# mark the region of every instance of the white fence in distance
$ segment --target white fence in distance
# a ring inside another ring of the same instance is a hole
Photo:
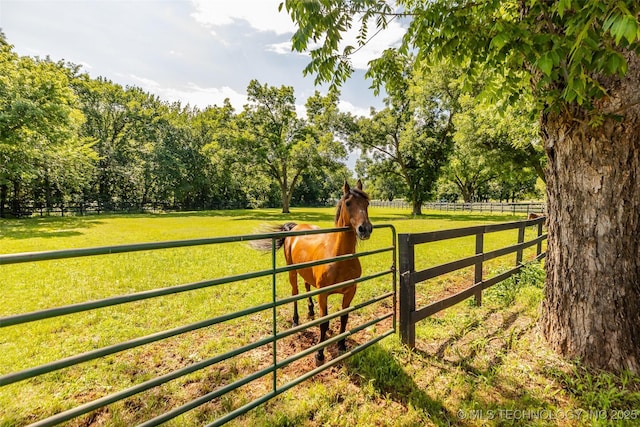
[[[428,210],[435,210],[455,212],[477,212],[500,213],[506,213],[517,214],[522,213],[526,214],[533,213],[546,213],[546,203],[540,202],[526,202],[504,203],[485,202],[481,203],[460,203],[438,202],[429,202],[422,205],[423,209]],[[379,200],[372,200],[371,205],[375,207],[388,207],[404,209],[411,209],[411,204],[404,200],[395,200],[391,201]]]

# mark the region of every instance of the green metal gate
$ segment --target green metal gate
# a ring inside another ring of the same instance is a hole
[[[221,425],[284,392],[322,371],[394,333],[396,329],[396,232],[392,225],[376,225],[375,229],[382,230],[387,229],[390,234],[389,245],[351,255],[291,266],[278,265],[276,251],[272,249],[271,268],[267,269],[172,286],[1,317],[0,332],[14,326],[33,323],[52,318],[203,289],[255,278],[268,278],[271,283],[271,301],[263,304],[227,313],[204,320],[87,351],[54,361],[8,373],[6,367],[2,367],[0,379],[0,393],[5,386],[26,381],[37,381],[36,377],[102,358],[183,334],[238,319],[247,319],[260,313],[271,313],[271,333],[223,353],[218,354],[82,404],[35,421],[36,426],[54,425],[89,413],[237,356],[251,352],[261,347],[271,347],[271,360],[269,364],[244,377],[218,387],[190,401],[145,421],[142,425],[149,426],[161,424],[245,385],[272,376],[271,387],[263,395],[230,410],[208,425]],[[346,227],[298,232],[272,233],[99,247],[16,254],[0,255],[0,265],[26,263],[113,254],[249,241],[260,239],[275,239],[287,236],[342,232]],[[295,296],[278,296],[276,290],[277,276],[294,269],[354,258],[374,257],[380,254],[390,254],[388,262],[375,271],[368,269],[363,277]],[[371,282],[375,280],[382,281],[386,289],[361,303],[357,296],[353,306],[307,322],[297,327],[282,329],[277,320],[276,309],[286,304],[350,284]],[[350,329],[343,334],[336,334],[325,341],[281,358],[278,353],[278,341],[311,328],[317,337],[317,325],[345,314],[362,310],[374,307],[373,316],[355,325],[350,321]],[[285,383],[279,383],[279,373],[289,365],[347,337],[354,337],[360,332],[371,329],[377,325],[375,332],[346,352],[330,359],[321,366],[315,367],[309,357],[309,370]],[[16,399],[26,399],[19,390]]]

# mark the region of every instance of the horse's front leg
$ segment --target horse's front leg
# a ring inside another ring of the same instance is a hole
[[[327,294],[319,294],[318,299],[320,311],[320,316],[323,317],[328,314],[327,300],[328,296]],[[319,344],[325,341],[329,325],[329,321],[325,321],[319,325],[320,329],[320,337]],[[324,348],[321,348],[316,355],[316,363],[318,366],[324,363],[325,358],[324,353]]]
[[[297,273],[294,269],[293,271],[289,271],[289,279],[292,289],[292,296],[298,295]],[[299,325],[299,316],[298,311],[297,300],[294,300],[293,305],[293,315],[292,324],[294,327]]]
[[[343,295],[342,308],[343,310],[349,307],[353,299],[356,290],[356,286],[354,285],[347,290]],[[340,316],[340,334],[342,334],[346,331],[346,327],[348,322],[349,315],[348,313]],[[346,338],[342,338],[338,343],[338,349],[340,352],[344,352],[347,350],[346,343]]]

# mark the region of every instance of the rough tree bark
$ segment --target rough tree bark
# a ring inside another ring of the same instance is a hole
[[[8,191],[8,186],[5,184],[1,184],[0,187],[0,218],[5,218],[5,204],[7,199]]]
[[[281,194],[282,212],[287,214],[290,213],[290,203],[291,197],[287,190],[286,186],[281,186]]]
[[[547,181],[549,236],[547,258],[547,282],[540,320],[542,332],[551,347],[564,356],[580,359],[587,366],[615,371],[628,370],[640,374],[640,61],[636,54],[628,54],[629,71],[625,78],[598,78],[609,91],[609,96],[598,103],[601,112],[623,116],[618,118],[607,116],[602,126],[589,126],[586,113],[576,107],[556,114],[548,113],[542,117],[542,131],[548,158]]]
[[[421,202],[413,201],[411,202],[412,206],[412,215],[414,216],[418,216],[422,215],[422,211],[421,208],[422,204]]]

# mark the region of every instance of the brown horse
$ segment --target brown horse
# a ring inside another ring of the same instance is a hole
[[[349,227],[348,231],[332,233],[283,237],[275,242],[276,250],[283,246],[286,261],[288,265],[303,263],[355,253],[357,239],[365,240],[370,237],[373,228],[368,216],[369,197],[362,190],[362,184],[359,179],[355,188],[351,188],[345,180],[343,188],[344,194],[337,204],[335,219],[335,227]],[[358,258],[289,271],[289,280],[292,287],[292,295],[298,295],[298,284],[297,275],[301,275],[308,293],[312,286],[321,288],[345,281],[361,277],[361,266]],[[318,294],[318,301],[321,316],[327,316],[327,299],[329,294],[339,293],[343,295],[342,310],[349,307],[357,290],[354,284],[325,293]],[[272,231],[301,231],[318,229],[318,226],[306,224],[288,223],[274,227]],[[255,242],[254,249],[271,250],[271,240]],[[325,341],[329,325],[328,321],[320,324],[320,342]],[[341,315],[340,334],[345,332],[349,314]],[[299,320],[297,301],[294,302],[293,325],[298,325]],[[324,352],[321,348],[316,355],[316,360],[320,365],[324,360]],[[346,351],[345,338],[338,342],[339,351]],[[310,316],[314,315],[313,302],[310,296],[308,306]]]

